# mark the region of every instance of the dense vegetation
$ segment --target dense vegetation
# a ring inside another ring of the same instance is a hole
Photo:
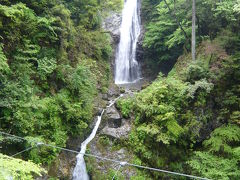
[[[146,31],[143,44],[145,51],[144,58],[147,59],[147,65],[153,70],[157,72],[161,69],[165,73],[167,73],[175,62],[178,57],[183,53],[189,52],[191,49],[192,7],[191,0],[149,0],[143,0],[142,5],[142,16],[145,26]],[[237,36],[239,17],[239,1],[235,0],[227,1],[203,0],[201,1],[197,1],[196,7],[197,21],[197,41],[200,42],[206,39],[213,40],[218,34],[224,30],[230,36],[232,36],[232,42],[231,46],[233,49],[226,47],[227,51],[233,51],[238,47],[237,42],[240,38]]]
[[[110,1],[86,0],[55,0],[51,1],[45,0],[32,0],[28,1],[24,0],[0,0],[0,119],[0,131],[4,131],[9,133],[25,137],[31,141],[43,142],[64,147],[69,136],[82,136],[88,132],[88,126],[92,119],[93,109],[93,100],[98,91],[104,91],[108,86],[111,76],[109,59],[112,53],[109,35],[101,30],[101,21],[103,17],[108,15],[107,12],[119,10],[122,4],[121,0]],[[47,166],[52,162],[58,153],[54,148],[40,147],[23,154],[23,159],[29,159],[36,163],[40,163]],[[26,148],[31,147],[31,143],[10,139],[5,137],[1,139],[2,147],[1,151],[9,155]],[[19,177],[21,180],[25,177]]]
[[[164,61],[170,63],[179,57],[177,62],[168,76],[159,75],[157,79],[148,87],[137,94],[135,98],[122,100],[118,104],[121,108],[122,114],[126,117],[134,116],[134,127],[126,143],[137,157],[134,161],[144,165],[215,179],[240,179],[240,93],[239,89],[240,79],[240,43],[239,39],[240,11],[240,1],[223,1],[207,0],[197,1],[197,40],[198,44],[197,55],[197,60],[193,62],[189,51],[190,47],[191,27],[191,1],[186,0],[172,1],[158,1],[143,0],[143,16],[145,20],[146,33],[143,45],[147,53],[146,57],[155,65]],[[180,179],[182,178],[160,173],[148,172],[149,178],[160,179]],[[181,24],[187,36],[185,36],[177,21]],[[166,2],[171,9],[167,7]]]
[[[33,179],[34,177],[41,176],[41,174],[45,172],[45,170],[37,165],[31,162],[26,162],[22,160],[13,158],[2,154],[0,154],[0,161],[1,165],[0,170],[1,168],[0,174],[0,178],[3,179],[7,179],[5,178],[11,179],[11,177],[14,179]]]
[[[191,48],[192,0],[142,0],[142,16],[145,29],[145,34],[143,42],[144,57],[146,68],[154,74],[162,70],[155,81],[131,98],[118,100],[118,105],[124,118],[134,118],[132,130],[127,140],[121,141],[134,155],[133,163],[215,179],[240,179],[240,22],[240,0],[205,0],[197,1],[197,60],[193,62],[190,53]],[[102,19],[107,16],[113,11],[118,11],[122,6],[123,0],[40,0],[0,0],[0,130],[23,137],[28,141],[23,141],[0,134],[0,178],[32,179],[46,172],[40,165],[48,170],[51,165],[59,154],[58,150],[44,146],[35,147],[35,142],[43,142],[54,145],[65,147],[69,137],[77,136],[81,138],[88,132],[94,109],[94,100],[99,92],[105,93],[111,80],[111,72],[109,60],[112,54],[109,34],[101,29]],[[133,179],[184,179],[186,178],[150,171],[140,171]],[[19,155],[23,160],[16,159],[8,156],[32,146],[32,149]],[[111,178],[116,172],[111,169],[102,179]],[[101,138],[102,143],[108,144],[107,139]],[[101,171],[93,177],[101,178]],[[124,178],[119,174],[119,180]]]

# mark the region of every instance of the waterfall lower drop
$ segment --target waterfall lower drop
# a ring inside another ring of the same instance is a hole
[[[77,163],[74,169],[73,176],[73,180],[87,180],[89,179],[88,174],[86,169],[86,165],[84,159],[84,154],[85,154],[88,143],[95,137],[97,131],[101,121],[102,116],[104,112],[104,109],[98,117],[98,118],[94,128],[92,131],[92,132],[88,138],[82,143],[81,144],[81,150],[79,154],[77,156]]]
[[[105,110],[103,110],[99,116],[98,115],[97,121],[94,127],[94,128],[89,136],[85,141],[81,143],[81,150],[79,154],[77,156],[77,162],[73,172],[73,180],[89,180],[89,177],[86,169],[86,165],[84,159],[84,155],[86,151],[87,146],[92,140],[95,136],[99,127],[103,115]],[[113,100],[109,101],[109,105],[105,108],[108,108],[112,106],[119,98],[123,96],[124,95],[120,95],[120,96]]]
[[[141,28],[140,27],[140,11],[138,6],[139,4],[138,0],[126,0],[124,6],[124,8],[122,14],[122,20],[120,32],[120,43],[119,43],[116,55],[115,66],[115,83],[117,84],[121,84],[132,83],[136,81],[140,78],[140,70],[139,65],[136,59],[136,52],[138,37],[139,37]]]

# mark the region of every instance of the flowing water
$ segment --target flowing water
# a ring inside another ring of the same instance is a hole
[[[101,115],[99,115],[96,123],[94,129],[93,129],[91,134],[90,135],[85,141],[81,143],[81,150],[79,154],[77,156],[77,163],[74,169],[73,176],[73,180],[88,180],[89,178],[87,173],[86,166],[84,159],[84,154],[85,154],[88,143],[95,137],[97,131],[101,121],[102,116],[104,112],[104,109],[101,113]]]
[[[123,84],[136,82],[140,77],[140,70],[139,65],[136,59],[136,51],[138,38],[140,34],[140,29],[139,6],[138,8],[139,3],[138,0],[125,0],[124,8],[122,14],[122,20],[120,32],[120,43],[119,43],[116,55],[115,72],[115,84]],[[73,176],[73,180],[88,180],[89,178],[87,173],[86,166],[84,159],[84,155],[88,144],[95,136],[101,121],[104,109],[98,117],[96,124],[90,135],[81,145],[81,150],[77,157],[77,163],[74,169]],[[114,104],[116,100],[122,96],[122,95],[114,100],[110,101],[108,106],[106,108],[110,107]]]
[[[86,151],[87,146],[95,136],[101,122],[101,120],[105,110],[103,110],[99,116],[98,115],[97,121],[94,128],[89,136],[85,141],[81,143],[81,150],[79,154],[77,156],[77,163],[74,169],[73,174],[73,180],[89,180],[89,177],[86,168],[85,160],[84,159],[84,155]],[[124,95],[120,95],[119,97],[113,100],[109,101],[109,105],[106,108],[106,109],[112,106],[119,98],[123,96]]]
[[[135,82],[140,78],[140,70],[139,65],[136,59],[136,52],[138,37],[139,37],[141,28],[140,27],[140,12],[139,4],[138,0],[126,0],[124,6],[124,8],[122,14],[122,20],[120,32],[120,43],[119,43],[116,55],[115,66],[115,83],[118,84],[123,84]]]

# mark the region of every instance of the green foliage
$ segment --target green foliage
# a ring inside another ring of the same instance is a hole
[[[0,77],[3,78],[5,73],[10,71],[9,67],[7,63],[7,59],[2,49],[2,44],[0,44]]]
[[[41,78],[42,79],[46,78],[47,76],[48,75],[52,73],[54,73],[52,72],[56,69],[57,65],[56,59],[50,58],[52,59],[48,59],[47,57],[42,58],[44,59],[38,59],[37,61],[38,65],[38,69],[39,75]]]
[[[35,179],[34,177],[38,176],[42,176],[42,173],[46,173],[46,171],[38,165],[35,164],[29,161],[25,161],[18,159],[13,158],[8,156],[6,156],[0,153],[0,170],[1,168],[0,174],[0,178],[4,180],[7,179],[11,178],[16,179],[24,179],[28,180]]]
[[[131,111],[132,113],[134,103],[133,100],[128,98],[129,99],[121,99],[117,101],[117,107],[120,108],[121,112],[121,114],[122,114],[124,118],[129,118],[130,116]]]
[[[93,114],[93,103],[94,99],[97,94],[97,88],[107,88],[110,80],[110,66],[108,61],[112,54],[112,50],[109,36],[103,33],[100,27],[100,18],[103,7],[106,2],[102,2],[95,0],[65,1],[53,0],[55,1],[20,0],[12,1],[1,1],[0,10],[0,82],[1,86],[0,91],[0,128],[4,131],[10,131],[14,134],[59,146],[64,147],[69,136],[78,136],[83,137],[89,130],[88,126],[91,122]],[[55,159],[60,150],[41,146],[19,156],[26,159],[30,159],[37,163],[48,165]],[[5,150],[13,146],[13,153],[21,150],[30,147],[31,143],[20,143],[14,140],[4,138],[2,151],[9,153]],[[121,2],[117,0],[112,4],[105,5],[110,9]]]
[[[156,70],[158,70],[164,62],[174,62],[183,51],[184,46],[184,50],[189,49],[189,40],[184,36],[190,37],[191,33],[191,26],[190,15],[185,12],[190,10],[190,7],[186,1],[176,1],[176,4],[173,4],[173,1],[168,0],[167,2],[170,8],[170,10],[166,5],[164,1],[155,1],[143,0],[143,17],[147,20],[146,24],[145,22],[146,32],[144,37],[143,46],[146,52],[145,57],[151,62],[150,69],[154,69],[155,66],[160,67]],[[179,24],[180,23],[184,30],[183,32]],[[186,7],[184,9],[180,7]]]
[[[191,167],[193,171],[203,176],[213,179],[239,179],[240,175],[240,169],[238,165],[240,159],[239,152],[240,132],[240,128],[236,125],[232,125],[225,126],[225,125],[214,130],[211,135],[210,139],[204,141],[203,144],[207,151],[199,152],[201,151],[196,151],[190,162],[188,162]]]
[[[132,113],[135,117],[134,126],[129,138],[128,144],[137,156],[141,159],[141,163],[145,163],[149,166],[172,170],[214,179],[239,179],[239,125],[239,69],[239,55],[237,54],[231,57],[226,56],[221,59],[220,56],[226,52],[215,44],[207,44],[208,49],[212,54],[210,57],[204,46],[199,50],[199,55],[196,62],[189,62],[189,55],[182,57],[176,65],[174,72],[166,77],[160,77],[156,80],[148,87],[139,93],[132,99],[133,103]],[[153,173],[152,175],[154,179],[167,178],[177,179],[179,177],[172,177]],[[216,50],[222,54],[215,54]]]
[[[171,77],[166,78],[160,76],[152,85],[141,91],[141,93],[137,94],[133,104],[133,113],[135,116],[134,128],[129,136],[129,144],[131,148],[139,157],[143,161],[153,167],[165,168],[167,163],[170,169],[178,166],[181,170],[181,165],[177,164],[181,161],[186,158],[182,153],[183,150],[187,152],[186,145],[187,143],[192,144],[198,135],[196,135],[190,138],[189,134],[191,134],[196,125],[194,114],[193,117],[186,113],[184,109],[188,107],[187,105],[188,99],[187,94],[188,84],[178,79]],[[167,175],[155,174],[154,177],[157,178],[168,177]]]
[[[99,139],[99,143],[104,146],[106,146],[110,144],[110,141],[108,137],[104,136],[100,136]]]
[[[200,60],[198,60],[198,61],[190,63],[184,71],[183,74],[184,72],[184,77],[186,78],[185,80],[191,83],[195,83],[193,82],[198,81],[205,78],[209,78],[209,73],[208,68],[204,66],[203,62]]]
[[[191,28],[192,12],[191,2],[183,0],[175,1],[174,0],[158,1],[143,0],[142,5],[143,16],[146,32],[144,37],[143,46],[145,50],[145,54],[144,54],[149,70],[153,71],[157,71],[161,70],[165,73],[167,73],[176,60],[183,52],[185,53],[190,51]],[[220,35],[219,38],[224,39],[229,42],[226,45],[228,53],[238,52],[239,48],[239,28],[240,21],[239,4],[238,0],[219,1],[213,0],[196,1],[197,27],[197,44],[207,38],[212,40],[218,36],[224,30],[225,34]],[[162,68],[163,64],[165,68]]]
[[[195,84],[193,85],[189,85],[187,90],[188,92],[187,96],[191,97],[192,98],[196,97],[196,95],[197,91],[201,90],[201,92],[206,91],[207,94],[209,94],[213,88],[214,85],[211,83],[207,82],[207,80],[205,79],[201,79],[203,80],[195,81]]]
[[[202,176],[213,179],[222,179],[226,180],[235,179],[239,179],[240,169],[239,171],[238,162],[240,160],[223,158],[207,153],[208,152],[195,152],[195,157],[194,155],[193,160],[189,162],[190,166],[193,168],[193,172],[197,173]]]
[[[95,29],[99,27],[100,23],[100,17],[98,13],[98,1],[96,0],[81,0],[79,1],[72,0],[68,1],[64,1],[71,12],[71,14],[72,18],[77,25],[83,25],[87,28],[91,29]]]
[[[219,153],[221,154],[226,153],[231,155],[231,153],[233,153],[231,146],[233,146],[237,144],[239,144],[240,138],[240,128],[236,125],[230,125],[226,126],[223,126],[219,128],[218,128],[211,134],[211,138],[203,143],[204,147],[205,147],[210,150],[209,151],[209,152],[219,154]]]
[[[103,16],[107,16],[110,15],[111,12],[116,12],[120,13],[120,12],[122,9],[124,4],[124,0],[106,0],[102,2],[101,2],[100,6],[101,6]]]

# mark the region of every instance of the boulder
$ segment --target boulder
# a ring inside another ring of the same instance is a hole
[[[127,138],[128,135],[131,129],[131,125],[130,124],[127,120],[123,120],[122,126],[117,128],[113,128],[113,127],[106,126],[102,129],[100,133],[101,135],[105,135],[115,139],[118,139]]]
[[[110,98],[114,97],[118,97],[120,95],[120,91],[119,87],[114,84],[111,84],[108,91],[108,97]]]
[[[107,109],[105,113],[106,118],[107,116],[107,126],[111,128],[117,128],[121,126],[122,122],[122,120],[121,116],[117,110],[114,106],[112,106],[108,108]]]

